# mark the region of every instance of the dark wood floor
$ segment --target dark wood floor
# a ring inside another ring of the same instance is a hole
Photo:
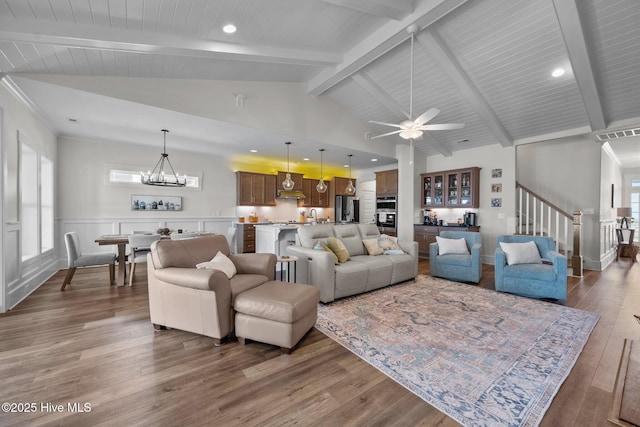
[[[210,339],[178,330],[155,332],[149,320],[145,269],[141,268],[133,287],[108,287],[108,270],[104,268],[78,269],[72,284],[63,293],[58,290],[66,271],[60,272],[10,312],[0,315],[0,402],[35,403],[35,413],[0,413],[0,425],[76,425],[80,426],[183,425],[225,425],[422,426],[453,426],[458,424],[313,328],[292,355],[282,355],[277,347],[253,342],[245,346],[233,342],[215,348]],[[601,318],[573,370],[559,391],[542,422],[543,426],[605,426],[622,345],[625,338],[640,339],[640,327],[631,314],[640,312],[640,264],[622,259],[601,273],[587,270],[583,279],[570,278],[567,305],[597,313]],[[486,264],[481,287],[493,289],[493,267]],[[420,261],[420,272],[428,274],[428,261]],[[84,408],[85,412],[70,412],[69,404]],[[47,405],[63,405],[62,411],[52,412],[56,407]]]

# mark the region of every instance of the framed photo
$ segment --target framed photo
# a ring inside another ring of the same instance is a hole
[[[131,195],[131,211],[182,211],[182,197],[178,196],[163,196],[141,195]]]
[[[498,193],[502,192],[502,184],[500,183],[496,183],[498,184],[492,184],[491,187],[491,192],[494,193]]]
[[[491,207],[501,207],[502,203],[502,199],[500,198],[492,198],[491,201]]]
[[[502,176],[502,169],[500,168],[498,169],[493,169],[492,172],[492,178],[501,178]]]

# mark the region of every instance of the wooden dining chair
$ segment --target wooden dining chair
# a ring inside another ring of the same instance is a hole
[[[110,284],[114,284],[115,272],[115,264],[117,256],[113,253],[88,253],[82,254],[80,250],[79,240],[77,232],[69,232],[65,234],[65,242],[68,258],[68,269],[60,291],[64,291],[66,287],[71,281],[78,267],[84,267],[109,264]]]
[[[134,279],[136,264],[141,263],[147,263],[147,255],[150,251],[150,247],[153,242],[161,239],[161,234],[153,234],[149,235],[145,234],[133,234],[128,236],[130,248],[129,261],[130,266],[129,273],[129,286],[131,286]]]
[[[616,261],[618,261],[621,254],[627,248],[631,255],[632,261],[636,263],[636,254],[637,256],[636,248],[634,242],[634,237],[635,229],[628,229],[616,228],[616,234],[618,245],[616,256]]]

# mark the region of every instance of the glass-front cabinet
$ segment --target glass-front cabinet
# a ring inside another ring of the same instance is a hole
[[[422,184],[422,197],[421,204],[422,208],[444,207],[461,208],[479,208],[479,174],[480,168],[476,167],[469,168],[421,174]]]

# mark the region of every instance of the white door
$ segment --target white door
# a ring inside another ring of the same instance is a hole
[[[376,223],[376,196],[375,189],[376,182],[373,180],[364,182],[358,183],[358,192],[360,203],[360,215],[359,222],[364,224],[369,223]]]

